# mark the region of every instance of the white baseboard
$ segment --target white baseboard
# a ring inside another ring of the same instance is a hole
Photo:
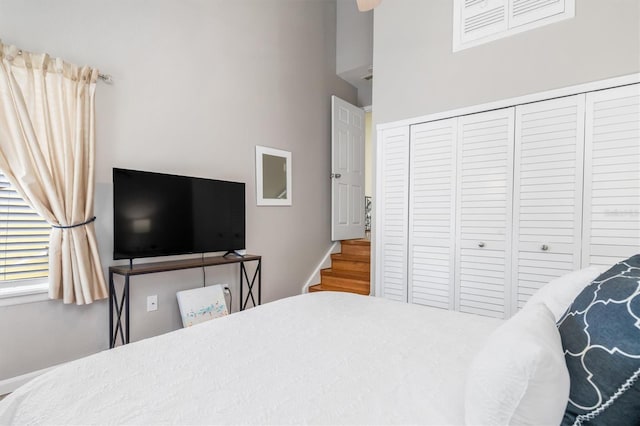
[[[54,366],[32,372],[0,381],[0,395],[8,394],[14,391],[31,380],[48,371],[54,368],[58,367],[58,365]]]
[[[321,280],[320,275],[320,270],[331,267],[331,254],[339,252],[341,249],[341,245],[339,241],[334,241],[332,245],[326,253],[321,261],[317,266],[314,271],[308,279],[302,289],[301,293],[307,293],[310,286],[320,283]]]

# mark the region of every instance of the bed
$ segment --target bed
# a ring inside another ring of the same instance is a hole
[[[345,293],[321,292],[287,298],[195,326],[99,353],[64,365],[37,378],[19,389],[0,403],[0,424],[210,424],[382,424],[464,424],[463,394],[467,367],[487,336],[501,324],[501,320],[405,304]]]
[[[629,316],[640,317],[640,254],[600,274],[601,268],[588,267],[547,283],[511,320],[503,320],[345,293],[321,292],[291,297],[166,334],[112,349],[60,366],[27,383],[0,402],[0,424],[429,424],[433,425],[494,424],[572,424],[580,415],[595,414],[607,424],[624,424],[625,420],[640,418],[640,386],[619,387],[640,377],[640,359],[640,339],[627,338],[640,330]],[[610,356],[598,359],[598,366],[609,363],[605,370],[593,373],[611,382],[596,389],[601,399],[593,409],[577,403],[569,416],[572,400],[588,399],[594,386],[578,387],[588,361],[583,355],[599,351],[603,344]],[[601,343],[596,328],[586,317],[597,311],[605,331]],[[625,347],[628,353],[624,370],[616,349]],[[624,311],[615,307],[626,304],[633,307]],[[578,348],[589,340],[593,346]],[[612,407],[603,414],[602,406]],[[585,362],[568,363],[575,358]]]

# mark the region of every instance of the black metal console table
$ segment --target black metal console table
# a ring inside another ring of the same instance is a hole
[[[245,310],[250,299],[254,306],[261,305],[261,256],[253,255],[245,255],[243,256],[225,257],[221,256],[149,263],[130,266],[129,265],[113,266],[109,267],[109,347],[114,348],[119,334],[122,345],[130,342],[129,306],[130,292],[130,276],[162,272],[238,263],[240,264],[240,310]],[[123,276],[125,281],[122,293],[119,297],[113,281],[114,274]],[[251,281],[244,262],[256,261],[257,265]],[[243,289],[245,279],[247,284],[247,290],[246,298],[243,298]],[[254,297],[253,290],[257,283],[257,305]],[[125,324],[123,329],[123,319]]]

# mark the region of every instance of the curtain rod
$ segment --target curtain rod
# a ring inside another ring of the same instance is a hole
[[[107,84],[113,84],[113,80],[111,75],[99,73],[98,76],[98,78],[102,80]],[[18,50],[18,55],[22,55],[23,51],[22,50]]]

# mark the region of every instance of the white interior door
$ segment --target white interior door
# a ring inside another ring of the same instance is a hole
[[[365,155],[364,136],[364,110],[332,95],[332,161],[331,182],[332,204],[332,218],[331,237],[333,241],[361,238],[365,236],[364,225],[365,218],[364,203],[364,161]]]

